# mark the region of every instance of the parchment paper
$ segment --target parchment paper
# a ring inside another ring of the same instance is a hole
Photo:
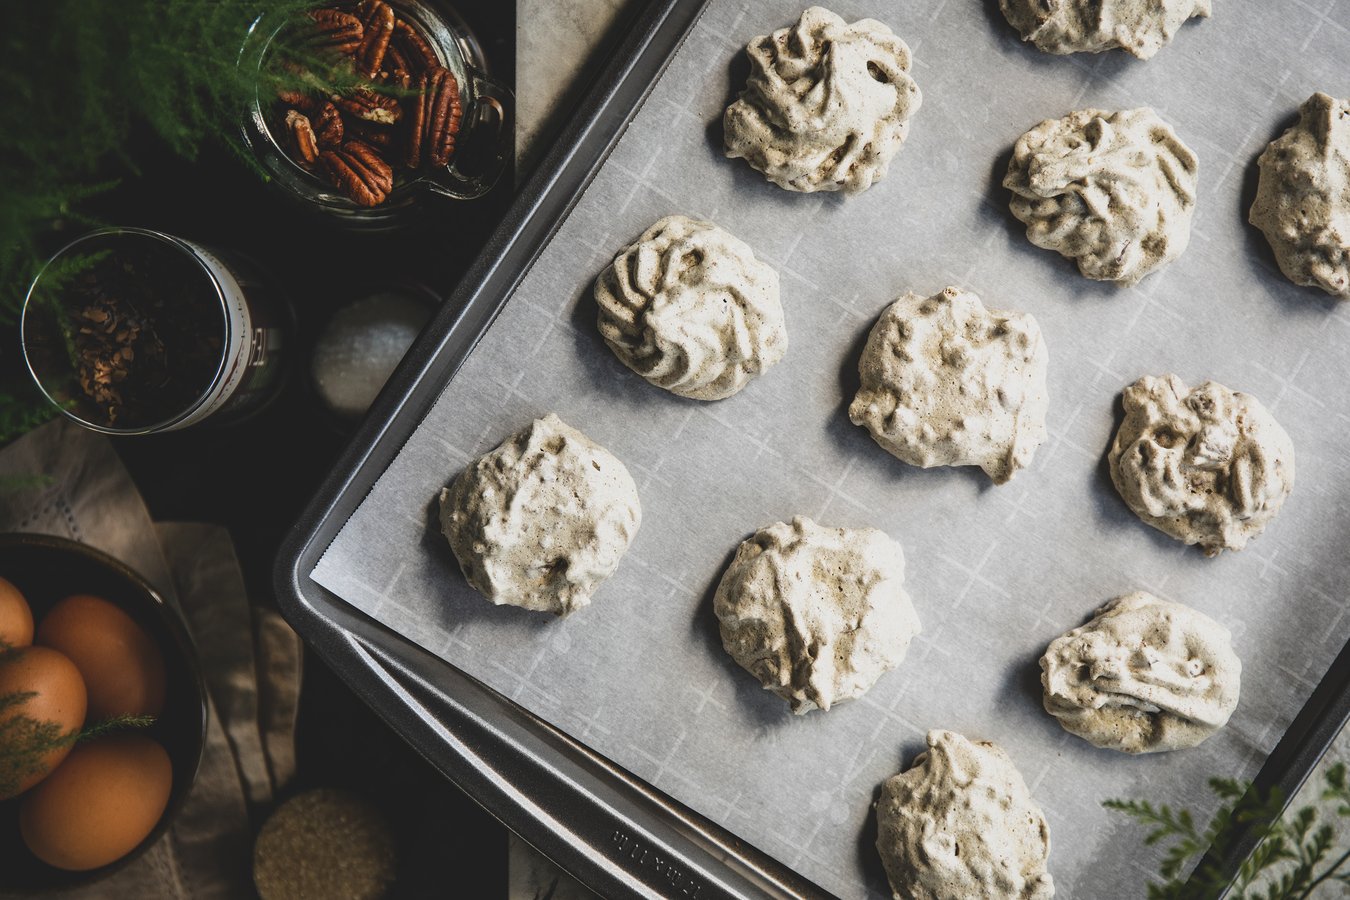
[[[1212,775],[1252,776],[1350,633],[1345,614],[1350,460],[1346,453],[1350,308],[1282,279],[1260,234],[1245,224],[1259,154],[1314,89],[1350,96],[1350,0],[1217,4],[1214,19],[1186,25],[1173,45],[1145,64],[1119,53],[1056,59],[1021,44],[990,1],[832,2],[848,20],[870,15],[888,23],[913,47],[923,102],[906,145],[883,182],[857,198],[785,193],[721,152],[720,113],[745,76],[744,42],[796,19],[803,0],[714,0],[599,175],[461,371],[317,566],[316,581],[843,897],[885,896],[870,808],[880,781],[909,764],[928,728],[948,728],[1003,744],[1023,773],[1053,828],[1051,867],[1062,897],[1138,898],[1158,859],[1133,824],[1099,806],[1103,798],[1140,796],[1212,810],[1205,782]],[[800,513],[830,525],[879,526],[904,544],[922,631],[905,662],[861,700],[796,719],[721,650],[710,596],[736,545],[759,526]],[[977,291],[989,306],[1029,310],[1041,322],[1051,354],[1051,438],[1010,485],[994,488],[977,469],[910,469],[882,451],[844,412],[857,384],[856,361],[870,323],[891,300],[910,289],[930,295],[949,283]],[[435,524],[435,495],[472,458],[551,410],[625,461],[640,486],[645,521],[630,551],[590,608],[564,621],[489,604],[468,588]],[[647,384],[616,361],[597,335],[590,283],[616,251],[661,215],[709,217],[744,239],[780,271],[791,345],[784,362],[732,399],[712,405],[678,398]],[[1201,157],[1200,192],[1190,250],[1133,290],[1085,281],[1069,261],[1028,244],[1000,185],[1014,140],[1038,121],[1087,106],[1125,108],[1153,105]],[[1290,432],[1297,449],[1297,486],[1280,516],[1248,550],[1212,560],[1142,524],[1114,493],[1102,461],[1119,414],[1118,391],[1140,375],[1170,372],[1255,393]],[[1142,588],[1201,609],[1229,626],[1244,664],[1242,702],[1226,729],[1197,749],[1137,759],[1091,748],[1041,710],[1037,661],[1047,643],[1112,596]]]

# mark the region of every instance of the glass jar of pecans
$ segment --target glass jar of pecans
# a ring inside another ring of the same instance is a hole
[[[252,26],[238,64],[257,86],[243,124],[243,140],[275,188],[296,202],[350,228],[382,231],[408,224],[433,195],[470,200],[490,191],[509,160],[511,92],[488,76],[482,47],[462,19],[443,0],[331,0],[298,19],[262,16]]]

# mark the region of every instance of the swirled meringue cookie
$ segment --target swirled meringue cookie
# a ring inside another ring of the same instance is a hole
[[[621,252],[597,280],[593,293],[599,308],[598,327],[607,344],[624,364],[657,386],[684,397],[709,401],[727,398],[782,359],[789,343],[779,296],[779,277],[772,267],[758,260],[749,246],[717,225],[677,215],[661,219]]]
[[[1175,374],[1161,377],[1144,376],[1122,392],[1125,415],[1109,454],[1108,463],[1114,484],[1128,506],[1145,522],[1187,544],[1199,544],[1208,556],[1245,547],[1248,540],[1260,534],[1279,511],[1295,482],[1294,448],[1287,433],[1256,398],[1208,381],[1191,391]]]
[[[934,730],[927,733],[928,750],[915,758],[912,768],[885,781],[876,808],[878,830],[877,847],[896,900],[1046,900],[1054,895],[1054,883],[1047,867],[1050,845],[1049,826],[1007,753],[990,741],[971,741],[955,732]]]
[[[834,704],[863,695],[885,672],[900,664],[921,624],[903,585],[905,567],[902,546],[877,529],[825,528],[801,516],[765,527],[741,544],[720,582],[713,601],[725,650],[767,689],[788,701],[794,713],[803,714],[813,709],[829,710]]]
[[[1132,285],[1178,257],[1188,244],[1196,196],[1198,162],[1196,156],[1150,108],[1123,111],[1081,110],[1062,118],[1044,121],[1018,139],[1003,185],[1012,191],[1011,212],[1027,226],[1027,237],[1033,244],[1076,260],[1081,273],[1088,278]]]
[[[1350,100],[1335,99],[1319,91],[1301,105],[1299,122],[1270,144],[1259,158],[1260,175],[1257,197],[1250,212],[1250,222],[1264,232],[1285,275],[1297,285],[1317,287],[1340,299],[1350,299]]]
[[[878,444],[904,462],[921,467],[979,465],[997,485],[1004,483],[1030,462],[1037,447],[1045,440],[1048,399],[1046,384],[1048,352],[1038,325],[1030,314],[987,309],[977,295],[950,287],[927,299],[911,292],[886,309],[873,327],[859,363],[861,387],[848,409],[851,422],[866,426]]]
[[[1053,640],[1041,660],[1044,708],[1068,731],[1099,747],[1135,754],[1168,751],[1196,746],[1224,726],[1239,702],[1241,662],[1232,650],[1229,631],[1211,618],[1187,606],[1158,598],[1146,592],[1136,592],[1114,599],[1100,608],[1089,622]]]
[[[587,606],[596,588],[614,572],[642,522],[637,487],[623,462],[551,413],[527,426],[466,468],[440,495],[440,525],[470,585],[494,603],[563,615]]]
[[[908,46],[883,23],[867,18],[851,24],[827,9],[812,6],[803,13],[797,25],[754,38],[746,47],[752,69],[745,89],[724,114],[725,152],[729,158],[742,158],[777,186],[797,192],[834,191],[859,193],[881,179],[907,136],[909,118],[921,107],[921,93],[909,73],[912,61]]]
[[[1006,19],[1021,33],[1023,40],[1032,42],[1038,49],[1051,54],[1094,53],[1119,48],[1142,60],[1147,60],[1168,44],[1184,22],[1193,17],[1209,17],[1212,12],[1211,0],[1047,0],[999,0]]]

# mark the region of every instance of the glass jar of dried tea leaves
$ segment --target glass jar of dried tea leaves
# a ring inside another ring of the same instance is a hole
[[[111,434],[145,434],[180,429],[210,419],[216,423],[243,418],[275,395],[283,374],[285,302],[249,260],[159,232],[140,228],[104,228],[85,235],[67,245],[48,261],[32,283],[23,309],[20,327],[24,359],[39,388],[64,415],[91,429]]]

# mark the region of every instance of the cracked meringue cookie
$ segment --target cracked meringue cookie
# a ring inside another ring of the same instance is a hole
[[[952,731],[934,730],[927,733],[927,751],[918,755],[910,769],[885,781],[876,808],[878,830],[877,847],[896,900],[1047,900],[1054,895],[1054,883],[1047,867],[1050,845],[1049,825],[1008,755],[993,742],[972,741]]]
[[[1211,0],[999,0],[1003,14],[1020,33],[1024,41],[1032,42],[1039,50],[1050,54],[1093,53],[1120,48],[1142,60],[1149,59],[1170,42],[1183,23],[1192,17],[1209,17],[1212,12]]]
[[[920,625],[911,600],[903,588],[905,562],[901,546],[878,529],[825,528],[800,515],[788,523],[779,522],[763,528],[739,546],[716,591],[714,605],[725,650],[768,690],[788,701],[794,713],[803,714],[817,708],[828,712],[832,705],[861,696],[885,673],[900,663]]]
[[[1099,747],[1134,754],[1168,751],[1196,746],[1223,727],[1239,703],[1241,664],[1231,647],[1229,631],[1215,620],[1185,605],[1163,600],[1145,592],[1136,592],[1114,599],[1098,609],[1090,621],[1053,640],[1041,660],[1044,708],[1068,731]]]
[[[725,156],[744,159],[770,181],[784,189],[807,193],[826,191],[861,192],[885,176],[890,163],[907,136],[909,119],[921,106],[921,93],[909,73],[912,61],[909,47],[883,23],[867,18],[851,24],[827,9],[812,6],[803,13],[797,25],[754,38],[746,47],[752,68],[744,92],[724,111]]]
[[[598,331],[621,362],[653,384],[683,397],[711,401],[731,396],[783,358],[788,345],[777,272],[757,259],[749,246],[717,225],[676,215],[661,219],[621,252],[597,280],[593,293],[599,308]]]
[[[1260,171],[1257,197],[1250,211],[1250,222],[1263,231],[1276,256],[1281,271],[1297,285],[1316,287],[1339,299],[1350,299],[1350,100],[1340,100],[1318,92],[1300,106],[1300,122],[1270,144],[1258,159]]]
[[[1208,556],[1241,549],[1264,530],[1279,511],[1295,482],[1294,448],[1287,433],[1256,398],[1209,380],[1192,391],[1175,374],[1161,377],[1144,376],[1123,391],[1124,417],[1107,458],[1112,479],[1123,500],[1142,520],[1188,545],[1199,544]]]
[[[986,309],[977,295],[950,287],[927,299],[911,292],[886,309],[873,327],[859,363],[861,386],[849,408],[850,421],[866,427],[878,444],[904,462],[919,467],[977,465],[998,485],[1006,482],[1029,463],[1046,436],[1048,352],[1038,325],[1030,314]]]
[[[1018,139],[1003,185],[1013,193],[1010,205],[1013,215],[1027,225],[1027,237],[1034,244],[1075,260],[1084,277],[1130,286],[1180,256],[1188,244],[1197,188],[1197,157],[1150,107],[1116,112],[1087,109],[1042,122]]]
[[[588,605],[596,588],[614,572],[642,522],[637,487],[623,462],[551,413],[508,438],[502,444],[467,467],[440,495],[440,525],[470,585],[494,603],[565,615]]]

